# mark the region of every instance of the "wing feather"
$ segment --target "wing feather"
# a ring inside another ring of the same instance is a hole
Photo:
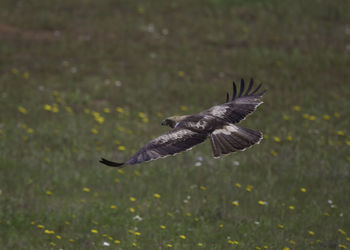
[[[148,161],[153,160],[175,154],[189,149],[198,144],[203,142],[207,138],[207,134],[195,132],[191,130],[183,128],[175,128],[167,133],[160,136],[151,141],[142,148],[125,163],[125,165],[130,165]]]
[[[245,86],[243,78],[241,81],[240,88],[238,95],[236,96],[237,92],[237,88],[235,83],[233,81],[233,91],[232,100],[223,104],[214,106],[206,111],[201,112],[202,115],[209,115],[220,118],[230,123],[236,123],[246,118],[250,114],[255,111],[258,106],[263,103],[261,100],[262,97],[266,91],[258,92],[262,85],[263,84],[259,84],[252,92],[254,82],[252,78],[250,81],[247,89],[244,93]]]

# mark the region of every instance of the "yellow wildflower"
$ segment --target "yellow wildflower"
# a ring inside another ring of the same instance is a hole
[[[46,195],[51,196],[53,194],[52,191],[48,190],[46,191]]]
[[[49,230],[47,229],[43,232],[46,234],[54,234],[54,231],[53,230]]]
[[[133,242],[132,245],[133,247],[137,247],[137,243]]]
[[[104,108],[104,112],[106,113],[110,113],[110,109],[108,108]]]
[[[183,71],[178,71],[178,76],[180,77],[184,77],[185,76],[185,72]]]
[[[346,241],[350,242],[350,237],[348,237],[347,236]]]
[[[44,106],[44,110],[49,111],[53,110],[52,109],[52,106],[48,104],[45,104]]]
[[[224,226],[225,225],[221,224],[220,223],[219,228],[223,228]]]
[[[276,226],[280,229],[284,229],[284,225],[280,224],[279,224]]]
[[[89,114],[90,112],[91,111],[87,108],[84,108],[84,112],[85,114]]]
[[[342,136],[346,135],[345,134],[344,131],[340,130],[338,130],[337,133],[337,135]]]
[[[94,229],[91,229],[91,233],[96,234],[98,234],[98,230]]]
[[[288,135],[287,138],[288,141],[292,141],[293,139],[291,135]]]
[[[345,246],[347,245],[340,244],[338,244],[338,247],[344,249],[348,248]]]
[[[124,111],[125,110],[121,107],[116,107],[116,111],[119,113],[123,113]]]
[[[27,114],[28,113],[27,109],[21,106],[19,106],[18,109],[19,112],[23,114]]]
[[[290,205],[289,208],[291,210],[295,210],[295,207],[292,205]]]
[[[239,206],[239,201],[232,201],[232,204],[235,206]]]
[[[272,150],[271,149],[270,153],[272,156],[277,157],[278,155],[278,153],[276,151]]]
[[[303,115],[304,120],[305,119],[309,119],[310,117],[310,115],[306,113],[304,114]]]
[[[70,237],[69,242],[74,243],[75,241],[75,240],[71,238]]]
[[[56,235],[56,237],[59,241],[60,240],[63,238],[59,235]]]
[[[335,112],[334,115],[334,117],[339,118],[340,116],[341,115],[337,112]]]
[[[139,112],[138,115],[141,119],[146,117],[146,114],[142,112]]]
[[[29,72],[25,71],[23,74],[23,78],[26,79],[30,78],[29,77]]]
[[[241,184],[240,183],[236,183],[235,185],[237,188],[241,188]]]
[[[57,246],[56,245],[56,243],[52,242],[50,242],[50,245],[53,247]]]
[[[115,178],[114,181],[116,183],[120,183],[120,179],[119,178]]]
[[[142,234],[139,232],[135,232],[134,235],[139,236]]]
[[[326,114],[327,115],[323,115],[323,119],[326,120],[330,120],[330,116]]]
[[[260,200],[259,199],[258,204],[263,206],[268,204],[266,203],[268,202],[264,201]]]
[[[346,232],[344,230],[340,229],[338,229],[338,232],[344,235],[346,235]]]
[[[301,109],[301,107],[296,105],[294,107],[293,105],[293,110],[296,111],[300,111]]]
[[[84,187],[83,190],[85,192],[90,192],[91,191],[90,188],[86,187]]]
[[[154,196],[154,197],[158,199],[161,197],[160,194],[156,193],[152,195]]]
[[[184,105],[180,106],[181,111],[187,111],[189,109],[185,106]]]
[[[316,234],[312,231],[310,230],[309,229],[308,234],[312,236]]]
[[[309,117],[309,120],[313,121],[316,120],[316,116],[312,115]]]
[[[118,145],[118,150],[123,151],[127,150],[126,149],[126,147],[122,145],[120,145],[119,147]]]
[[[350,140],[346,140],[345,144],[346,143],[349,147],[350,145]]]
[[[174,246],[171,244],[167,244],[168,249],[169,248],[172,248]]]
[[[119,169],[116,171],[120,174],[124,174],[124,170],[120,169]]]
[[[200,186],[200,189],[204,191],[207,189],[205,186]]]
[[[139,14],[144,14],[145,11],[144,8],[140,7],[138,7],[137,10]]]
[[[186,236],[184,235],[180,235],[179,238],[184,239],[186,239]]]
[[[246,191],[251,192],[253,188],[253,186],[252,185],[248,185],[246,189]]]
[[[135,202],[136,200],[136,198],[132,197],[131,197],[128,199],[132,202]]]
[[[304,193],[307,191],[306,188],[303,187],[299,190]]]
[[[290,250],[290,248],[288,247],[284,247],[283,250]]]
[[[53,104],[52,111],[52,112],[57,113],[59,110],[58,106],[56,105],[58,104]]]
[[[91,131],[93,134],[98,134],[98,129],[96,128],[92,128]]]
[[[273,138],[275,142],[280,142],[281,141],[279,137],[275,136]]]
[[[294,240],[290,240],[289,243],[293,245],[297,244],[296,243]]]
[[[27,128],[27,133],[32,134],[34,131],[32,128]]]
[[[326,212],[325,211],[324,216],[328,216],[326,217],[330,216],[328,212]]]
[[[289,116],[287,115],[283,115],[283,119],[287,121],[290,120]]]
[[[44,229],[45,227],[46,226],[40,224],[36,226],[40,229]]]
[[[198,243],[197,245],[200,247],[204,246],[203,245],[203,243]]]
[[[119,240],[115,240],[114,243],[116,244],[120,244],[120,241]]]
[[[17,68],[13,68],[11,71],[14,75],[18,75],[19,72]]]
[[[101,116],[97,117],[95,117],[95,119],[99,124],[103,124],[104,122],[104,118]]]
[[[166,229],[166,226],[164,225],[160,225],[160,228],[164,230]]]
[[[67,112],[71,114],[72,112],[73,114],[73,111],[71,107],[67,106],[66,105],[65,109]]]
[[[228,240],[228,243],[234,245],[239,245],[239,242],[235,240],[234,241],[230,240]]]
[[[110,208],[112,209],[116,209],[116,205],[111,205]]]
[[[135,210],[132,206],[130,209],[129,207],[129,212],[134,213],[135,211]]]
[[[70,222],[69,221],[65,221],[66,226],[67,225],[70,225]]]

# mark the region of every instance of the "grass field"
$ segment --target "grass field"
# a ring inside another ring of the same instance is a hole
[[[325,249],[350,248],[350,69],[350,2],[345,0],[243,1],[239,0],[167,1],[58,0],[48,1],[31,0],[23,1],[4,0],[0,2],[0,249],[169,249]],[[231,82],[252,77],[268,89],[262,106],[240,126],[263,131],[265,138],[261,143],[246,151],[235,153],[220,159],[213,159],[209,141],[177,156],[118,170],[102,166],[98,161],[101,156],[117,161],[124,161],[151,139],[167,130],[159,124],[167,115],[196,113],[225,101],[226,92],[232,90]]]

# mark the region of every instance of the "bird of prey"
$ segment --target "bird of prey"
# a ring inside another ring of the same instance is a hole
[[[238,94],[235,82],[233,82],[233,92],[231,101],[228,92],[226,96],[226,103],[214,106],[198,114],[169,117],[162,121],[161,125],[166,125],[172,128],[170,131],[152,140],[142,148],[128,160],[123,163],[112,162],[103,158],[99,161],[106,165],[114,167],[121,167],[127,165],[131,165],[149,161],[164,157],[188,150],[194,146],[203,142],[209,137],[214,155],[216,157],[240,150],[244,150],[260,142],[263,137],[262,133],[258,131],[246,128],[240,127],[235,124],[243,120],[258,107],[262,103],[261,99],[266,91],[258,92],[262,84],[259,84],[253,91],[253,78],[245,91],[245,86],[244,79],[241,79],[240,89]]]

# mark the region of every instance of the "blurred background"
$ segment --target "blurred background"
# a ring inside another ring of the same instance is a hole
[[[0,4],[0,243],[1,249],[99,249],[107,247],[122,249],[228,249],[325,249],[350,247],[350,188],[349,184],[350,158],[350,101],[349,72],[350,58],[350,2],[345,0],[293,1],[251,1],[233,0],[173,1],[79,0],[75,1],[3,0]],[[232,81],[248,80],[252,77],[267,90],[263,105],[241,125],[264,132],[264,141],[249,150],[232,154],[220,159],[214,159],[208,142],[176,156],[118,170],[102,166],[98,161],[100,157],[123,162],[150,140],[168,130],[159,124],[165,117],[177,114],[193,114],[225,101],[226,92],[232,93]]]

